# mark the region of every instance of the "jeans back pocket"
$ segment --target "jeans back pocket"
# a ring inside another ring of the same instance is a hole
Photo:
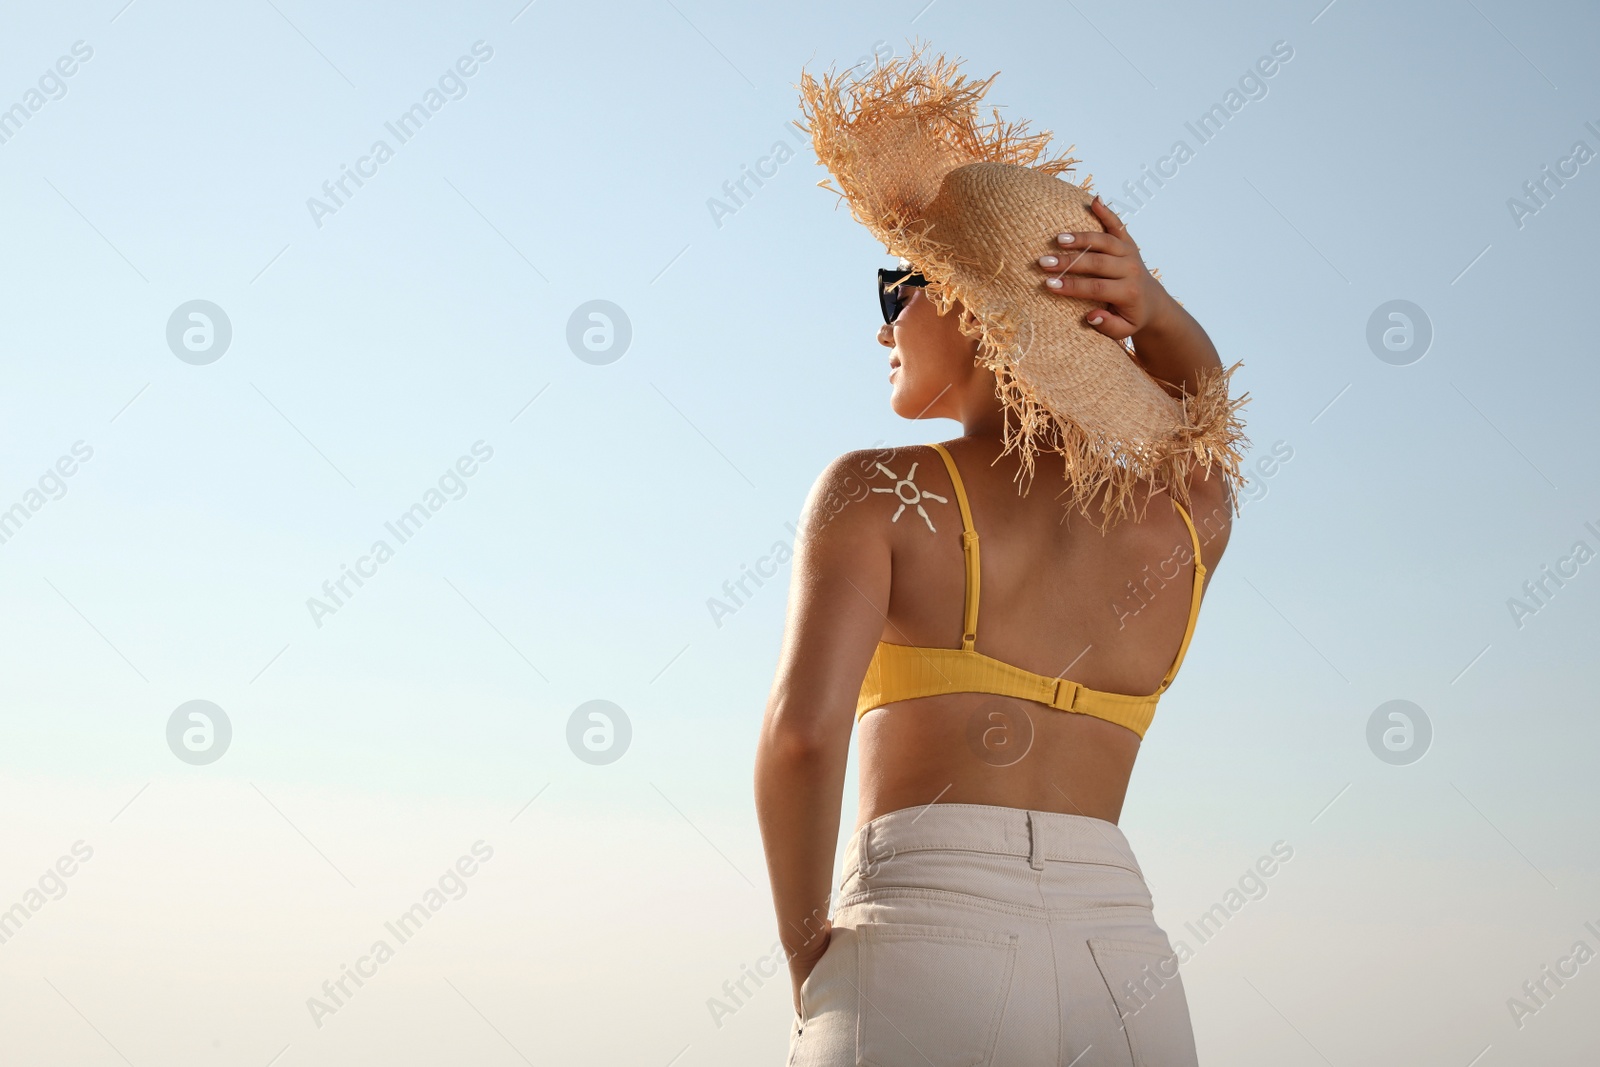
[[[902,923],[862,923],[857,928],[859,940],[857,1067],[976,1067],[990,1062],[1009,997],[1019,938],[1013,933]]]
[[[1168,945],[1152,942],[1090,937],[1087,944],[1119,1014],[1133,1067],[1196,1067],[1197,1059],[1190,1017],[1176,957]]]

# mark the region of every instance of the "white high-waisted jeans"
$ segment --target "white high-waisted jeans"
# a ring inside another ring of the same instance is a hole
[[[937,804],[887,813],[863,825],[850,840],[830,944],[801,989],[802,1010],[792,1024],[789,1067],[1194,1067],[1196,1055],[1186,998],[1170,942],[1153,917],[1151,896],[1123,833],[1111,822],[1080,816],[985,805]]]

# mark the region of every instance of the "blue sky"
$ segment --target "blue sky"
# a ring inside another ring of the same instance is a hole
[[[781,1056],[790,1006],[777,980],[717,1025],[707,1005],[774,941],[750,786],[753,744],[782,633],[786,566],[720,621],[706,602],[784,544],[812,479],[840,451],[953,436],[954,424],[908,424],[890,414],[867,280],[884,250],[814,183],[825,175],[791,133],[799,71],[906,53],[914,35],[998,78],[989,100],[1053,133],[1125,214],[1147,260],[1241,370],[1253,462],[1265,456],[1184,668],[1142,753],[1123,820],[1174,939],[1279,840],[1295,855],[1184,969],[1203,1059],[1231,1063],[1574,1063],[1594,1043],[1600,980],[1588,965],[1518,1027],[1506,1002],[1581,939],[1600,951],[1593,696],[1586,680],[1600,608],[1600,514],[1593,433],[1592,240],[1600,213],[1600,98],[1591,57],[1596,14],[1579,4],[1096,5],[824,4],[765,9],[678,0],[594,5],[204,5],[118,0],[79,8],[10,6],[0,17],[0,108],[0,188],[6,197],[0,509],[24,508],[0,545],[0,675],[6,680],[0,907],[10,907],[81,840],[94,852],[0,949],[0,991],[16,1008],[0,1047],[28,1062],[336,1063],[365,1050],[394,1063],[574,1058],[722,1065]],[[480,840],[495,857],[337,1013],[314,1025],[306,1002]],[[187,764],[168,746],[168,719],[191,699],[223,708],[233,738],[214,763]],[[1369,719],[1392,699],[1422,708],[1433,736],[1420,761],[1387,764],[1367,745]],[[588,763],[569,742],[574,711],[596,699],[621,707],[631,737],[620,759]],[[620,356],[582,359],[568,341],[574,314],[596,300],[621,308],[632,335]],[[176,355],[168,324],[192,300],[220,308],[232,335],[222,354]],[[1367,338],[1397,300],[1432,333],[1426,353],[1381,357]],[[386,528],[433,491],[439,505],[403,544]],[[328,614],[307,607],[349,567],[367,571]],[[402,140],[388,128],[433,91],[436,108]],[[725,188],[754,170],[769,175],[730,212]],[[1123,186],[1163,166],[1169,177],[1139,202]],[[1229,117],[1203,144],[1190,127],[1217,104]]]

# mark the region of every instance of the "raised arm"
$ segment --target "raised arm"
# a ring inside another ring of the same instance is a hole
[[[797,1011],[800,986],[826,948],[831,929],[828,918],[846,767],[859,687],[883,629],[890,588],[890,555],[885,516],[854,473],[865,453],[851,453],[835,461],[818,479],[807,502],[796,547],[783,648],[760,734],[756,755],[755,796],[782,943],[788,956]]]
[[[1153,377],[1192,395],[1197,392],[1201,375],[1219,372],[1223,362],[1204,329],[1144,266],[1140,252],[1118,215],[1096,197],[1089,208],[1105,228],[1105,232],[1074,232],[1057,238],[1058,249],[1044,253],[1039,264],[1049,291],[1107,304],[1107,311],[1092,310],[1085,320],[1101,333],[1120,341],[1132,336],[1138,363]]]
[[[1101,333],[1118,341],[1133,338],[1135,361],[1173,394],[1198,395],[1203,382],[1222,372],[1222,361],[1214,344],[1195,318],[1185,310],[1144,265],[1140,251],[1117,214],[1096,196],[1089,207],[1105,230],[1059,234],[1055,248],[1043,253],[1037,262],[1047,291],[1103,303],[1107,308],[1088,311],[1084,321]],[[1196,467],[1186,481],[1203,545],[1216,557],[1227,544],[1233,491],[1224,473]]]

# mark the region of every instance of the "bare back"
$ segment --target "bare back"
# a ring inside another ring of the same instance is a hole
[[[1061,676],[1095,689],[1138,695],[1155,692],[1173,661],[1188,622],[1194,574],[1190,530],[1163,494],[1141,499],[1142,520],[1120,522],[1103,535],[1086,518],[1067,512],[1052,491],[1051,456],[1040,456],[1032,490],[1020,496],[1015,482],[1016,456],[1001,457],[998,440],[960,438],[947,444],[965,484],[981,546],[981,603],[976,650],[1044,676]],[[860,721],[860,796],[858,824],[891,811],[937,802],[997,805],[1080,814],[1116,822],[1141,741],[1131,730],[1091,716],[1064,712],[1030,701],[970,692],[908,699],[867,713]],[[952,648],[961,644],[964,586],[960,520],[951,481],[935,450],[926,446],[899,449],[885,460],[861,506],[885,512],[872,526],[888,539],[891,574],[882,640],[895,644]],[[1219,478],[1192,481],[1193,515],[1207,572],[1221,559],[1231,528]],[[915,463],[914,488],[892,494],[886,469],[905,479]]]

